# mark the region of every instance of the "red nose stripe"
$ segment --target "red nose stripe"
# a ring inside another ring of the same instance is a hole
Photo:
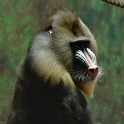
[[[84,54],[87,60],[89,65],[88,72],[88,73],[90,77],[95,78],[98,73],[98,66],[94,64],[90,57],[88,53],[84,50]]]

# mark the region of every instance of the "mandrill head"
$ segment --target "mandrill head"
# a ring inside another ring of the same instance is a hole
[[[43,80],[47,82],[48,82],[49,80],[52,85],[59,85],[61,81],[62,82],[64,86],[74,87],[78,87],[84,94],[88,96],[92,96],[95,85],[100,74],[100,69],[97,64],[96,56],[97,52],[97,44],[92,34],[86,25],[82,22],[80,18],[70,11],[66,10],[63,10],[58,12],[48,20],[42,33],[35,37],[29,49],[29,56],[31,59],[32,63],[32,67],[36,72]]]

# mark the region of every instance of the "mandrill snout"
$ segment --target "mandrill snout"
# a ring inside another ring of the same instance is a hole
[[[88,70],[88,74],[90,78],[95,79],[96,75],[97,77],[98,71],[98,66],[93,66],[95,67],[89,67]]]

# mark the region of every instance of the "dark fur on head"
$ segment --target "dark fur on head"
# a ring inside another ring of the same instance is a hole
[[[90,41],[90,48],[96,55],[97,51],[97,45],[95,40],[93,36],[89,30],[79,17],[75,14],[68,10],[64,10],[58,12],[53,16],[49,19],[42,33],[40,33],[35,37],[33,39],[29,46],[24,62],[21,64],[18,75],[17,80],[16,88],[13,100],[12,106],[8,120],[8,124],[67,124],[94,124],[86,101],[83,93],[86,93],[85,90],[92,91],[87,95],[92,94],[97,78],[92,81],[87,81],[84,85],[84,91],[77,86],[72,77],[71,70],[73,69],[74,59],[74,55],[73,50],[70,45],[77,40],[86,40]]]

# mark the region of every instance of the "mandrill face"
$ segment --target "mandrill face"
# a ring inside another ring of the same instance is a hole
[[[44,80],[51,80],[52,84],[55,85],[60,83],[61,81],[66,86],[78,87],[84,94],[88,96],[92,96],[95,85],[100,74],[100,70],[97,64],[96,56],[97,52],[97,45],[95,40],[92,34],[86,25],[82,22],[80,18],[78,17],[73,13],[67,10],[63,10],[65,11],[60,11],[55,15],[50,18],[46,24],[42,34],[36,37],[31,48],[33,52],[31,54],[33,62],[32,62],[35,67],[36,69],[37,67],[37,71],[43,78],[44,76]]]

